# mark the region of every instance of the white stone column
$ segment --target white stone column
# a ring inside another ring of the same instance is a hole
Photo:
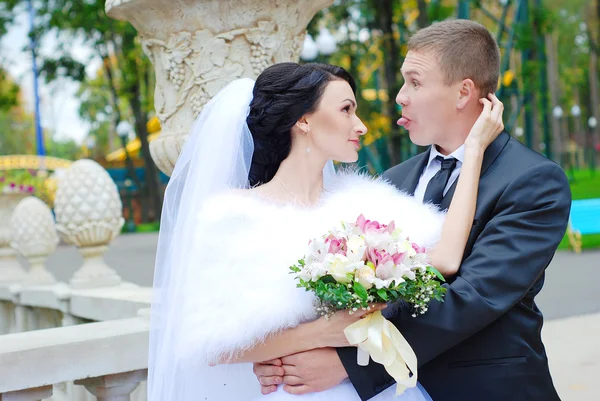
[[[15,251],[10,247],[11,239],[11,217],[15,208],[20,201],[28,195],[20,193],[0,193],[0,282],[17,282],[23,280],[26,276],[26,272],[17,260]]]
[[[12,301],[15,307],[14,312],[15,313],[14,324],[10,331],[12,333],[21,333],[27,331],[28,329],[27,307],[21,304],[20,299],[23,286],[19,284],[15,284],[10,286],[9,290],[10,290],[12,297]]]
[[[59,182],[55,202],[55,210],[57,222],[56,228],[60,235],[68,242],[77,246],[84,259],[83,265],[74,275],[70,282],[71,287],[75,289],[104,287],[117,285],[121,283],[121,277],[105,263],[103,255],[111,241],[118,236],[124,223],[122,215],[122,203],[116,186],[105,169],[92,160],[84,159],[74,162]]]
[[[191,0],[180,2],[170,2],[162,0],[106,0],[106,11],[110,17],[131,22],[138,32],[143,49],[153,63],[156,73],[155,107],[162,129],[160,136],[149,144],[155,164],[166,174],[170,175],[193,122],[207,102],[224,86],[236,78],[245,77],[256,78],[261,71],[273,63],[298,60],[304,40],[306,26],[318,11],[332,4],[334,0],[269,0]]]
[[[98,401],[130,401],[130,395],[142,381],[146,380],[147,376],[147,369],[136,371],[80,380],[75,381],[75,385],[83,385],[91,393],[97,397]]]
[[[8,301],[2,300],[4,301],[0,301],[0,335],[7,334],[11,333],[15,324],[14,319],[15,311],[15,307],[13,303]]]
[[[13,213],[11,221],[12,243],[12,247],[20,252],[28,261],[30,265],[30,269],[26,281],[27,284],[53,284],[56,280],[54,277],[45,267],[45,262],[48,256],[54,252],[59,241],[55,227],[54,218],[50,209],[45,203],[36,197],[31,196],[24,199],[18,204]]]
[[[71,313],[71,309],[70,305],[71,299],[71,289],[66,285],[57,285],[54,290],[54,294],[59,302],[59,310],[62,312],[63,316],[61,323],[62,327],[72,326],[78,324],[78,320]]]

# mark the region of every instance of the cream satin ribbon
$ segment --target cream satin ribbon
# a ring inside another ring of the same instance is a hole
[[[417,357],[408,343],[395,326],[382,316],[379,310],[364,317],[346,328],[344,334],[351,345],[358,345],[357,363],[362,366],[367,366],[369,362],[369,356],[376,362],[382,364],[386,370],[397,382],[396,395],[400,395],[408,388],[415,387],[417,382]],[[411,371],[413,375],[409,376]]]

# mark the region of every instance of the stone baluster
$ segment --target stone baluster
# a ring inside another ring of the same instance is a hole
[[[63,327],[71,326],[79,324],[78,319],[71,314],[71,309],[70,305],[71,299],[71,289],[66,285],[61,285],[62,283],[54,287],[54,293],[59,304],[59,310],[62,312],[63,316],[61,323]]]
[[[14,322],[14,326],[10,330],[11,333],[19,333],[27,331],[28,327],[28,320],[27,316],[28,312],[27,307],[21,304],[20,299],[23,286],[19,284],[15,284],[10,286],[9,290],[12,296],[12,302],[14,305],[14,311],[15,315]]]
[[[140,382],[146,380],[147,376],[147,369],[135,371],[80,380],[75,381],[75,385],[83,385],[91,393],[96,396],[98,401],[130,401],[130,394],[136,389]]]

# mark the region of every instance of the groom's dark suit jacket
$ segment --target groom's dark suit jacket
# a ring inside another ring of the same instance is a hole
[[[549,372],[546,354],[540,335],[544,318],[533,300],[544,284],[544,271],[550,262],[567,226],[571,197],[567,179],[559,166],[524,146],[503,131],[485,152],[480,181],[476,214],[460,270],[446,285],[447,291],[444,303],[433,302],[426,314],[413,318],[407,305],[391,305],[383,312],[399,329],[414,349],[419,361],[418,379],[435,401],[552,401],[559,400]],[[395,383],[381,365],[373,362],[366,367],[357,366],[355,348],[339,348],[338,353],[353,384],[362,399],[367,400]],[[385,172],[384,176],[400,189],[413,194],[428,159],[429,152],[425,152]],[[448,208],[456,185],[456,181],[443,199],[442,208]]]

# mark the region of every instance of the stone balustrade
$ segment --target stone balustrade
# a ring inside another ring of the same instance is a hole
[[[114,320],[135,317],[141,309],[149,308],[151,300],[151,288],[141,287],[128,283],[123,283],[118,286],[98,289],[91,289],[73,290],[63,282],[52,285],[34,286],[24,286],[17,284],[0,284],[0,334],[16,333],[40,329],[73,325],[86,322]]]
[[[112,401],[124,401],[130,399],[130,395],[146,378],[148,354],[149,320],[147,316],[76,325],[74,326],[32,331],[1,336],[0,347],[0,401],[29,401],[46,399],[53,395],[53,386],[61,383],[74,383],[75,387],[82,386],[99,400]],[[140,389],[142,393],[139,398],[145,399],[145,389]]]
[[[102,255],[123,226],[122,207],[116,186],[102,167],[90,160],[81,160],[72,164],[59,184],[54,210],[58,225],[49,207],[35,197],[0,193],[0,310],[0,400],[39,400],[51,397],[51,401],[129,400],[132,391],[136,400],[145,400],[145,386],[138,386],[146,377],[149,321],[147,312],[139,312],[150,307],[151,289],[124,282],[105,262]],[[51,272],[46,270],[44,261],[57,248],[57,230],[65,243],[77,246],[85,261],[68,283],[56,282]],[[18,251],[29,263],[28,272],[20,266],[14,251]]]

